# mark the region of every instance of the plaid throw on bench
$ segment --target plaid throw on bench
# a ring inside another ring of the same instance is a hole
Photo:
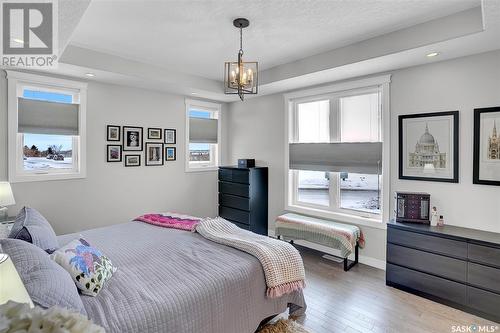
[[[218,217],[213,219],[207,218],[201,221],[196,227],[196,231],[209,240],[246,252],[256,257],[260,262],[263,268],[265,275],[267,287],[267,296],[271,298],[275,298],[305,287],[305,272],[302,259],[299,253],[293,246],[288,243],[254,233],[240,228],[222,218]]]
[[[364,246],[364,237],[359,227],[353,225],[338,223],[300,215],[290,213],[278,216],[275,226],[275,235],[281,236],[285,239],[304,240],[341,250],[342,257],[346,258],[353,252],[357,242],[362,249]]]

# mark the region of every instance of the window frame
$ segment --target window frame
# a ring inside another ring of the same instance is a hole
[[[10,183],[40,181],[61,180],[86,178],[86,116],[87,94],[87,83],[83,82],[8,70],[6,70],[8,83],[8,171]],[[72,136],[72,144],[73,148],[72,155],[74,167],[71,169],[49,170],[30,172],[24,170],[23,154],[24,142],[24,135],[18,132],[18,114],[17,103],[20,89],[29,88],[39,88],[42,87],[45,91],[69,94],[73,95],[73,101],[75,101],[75,96],[78,96],[79,112],[78,118],[79,136]]]
[[[369,78],[346,82],[284,94],[285,116],[285,196],[284,209],[290,211],[333,220],[384,229],[390,215],[390,89],[391,74]],[[377,214],[341,208],[339,174],[335,178],[330,174],[330,207],[297,201],[298,189],[296,185],[298,181],[298,172],[289,169],[289,143],[297,141],[298,126],[296,122],[298,109],[295,104],[326,99],[330,99],[330,141],[340,140],[340,105],[332,105],[332,99],[340,101],[339,97],[344,97],[364,94],[375,90],[379,90],[381,107],[380,118],[380,139],[383,144],[381,176],[381,213]],[[336,209],[332,211],[332,201],[336,201]],[[331,126],[332,122],[338,126]]]
[[[222,104],[185,98],[185,172],[193,172],[216,171],[221,164],[221,124],[222,112],[221,113]],[[189,126],[190,110],[194,108],[198,110],[217,114],[217,144],[211,144],[213,145],[210,150],[210,154],[211,156],[215,155],[215,159],[213,163],[207,163],[194,161],[190,163],[189,134],[190,129]]]

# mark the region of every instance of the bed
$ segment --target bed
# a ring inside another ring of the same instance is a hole
[[[254,332],[262,320],[281,313],[289,307],[291,315],[302,315],[306,307],[302,291],[297,291],[275,299],[267,298],[265,279],[261,264],[255,257],[236,249],[209,241],[196,233],[173,229],[163,228],[140,222],[129,222],[121,224],[90,230],[79,233],[58,236],[58,241],[61,246],[81,235],[94,246],[98,248],[109,257],[118,269],[111,279],[96,297],[81,296],[86,311],[90,319],[105,328],[106,332],[166,332],[235,333]]]

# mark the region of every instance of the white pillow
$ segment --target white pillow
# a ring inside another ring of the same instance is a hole
[[[66,270],[71,276],[76,285],[83,295],[96,296],[104,285],[112,276],[116,269],[108,258],[102,254],[102,252],[92,246],[82,238],[71,241],[71,242],[60,248],[51,254],[51,258]]]

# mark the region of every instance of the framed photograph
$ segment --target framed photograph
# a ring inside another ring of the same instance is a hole
[[[163,143],[159,143],[147,142],[146,145],[146,161],[145,165],[148,166],[155,166],[164,165],[163,154]]]
[[[123,151],[143,151],[143,127],[139,127],[123,126]]]
[[[125,161],[125,167],[137,167],[141,165],[141,155],[127,155],[124,157]]]
[[[122,160],[122,146],[120,145],[107,145],[107,162],[121,162]]]
[[[176,159],[176,148],[174,147],[166,147],[165,150],[165,160],[168,161],[175,161]]]
[[[164,143],[167,144],[176,144],[176,129],[165,129],[165,133],[164,137],[165,137]]]
[[[121,128],[120,126],[112,125],[107,125],[107,141],[121,141]]]
[[[148,128],[148,139],[153,139],[153,140],[157,139],[161,140],[162,138],[162,129],[160,128]]]
[[[459,111],[431,113],[402,115],[399,116],[399,179],[459,183]]]
[[[500,186],[500,107],[492,107],[490,108],[482,108],[474,110],[474,125],[473,180],[473,184],[493,185]]]

